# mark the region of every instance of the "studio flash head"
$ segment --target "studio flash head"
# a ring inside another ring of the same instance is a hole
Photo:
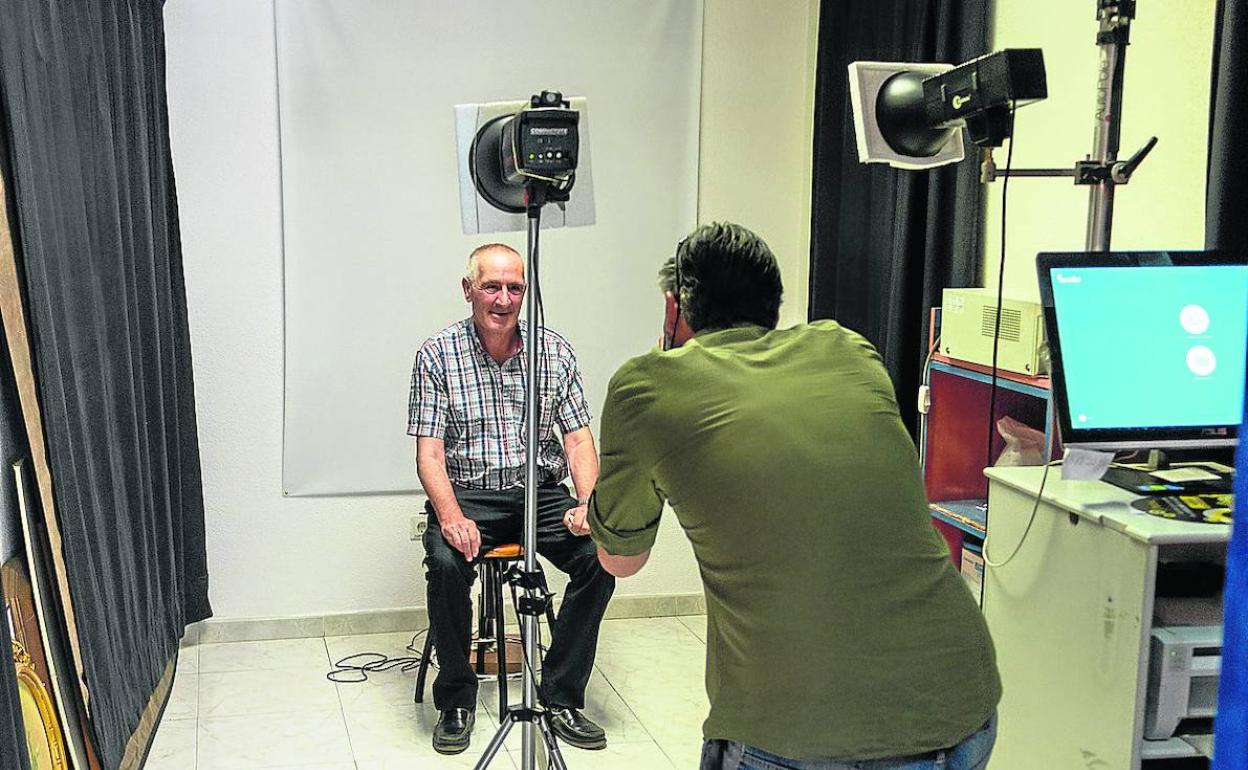
[[[947,64],[855,61],[849,65],[849,83],[859,159],[864,163],[885,163],[894,167],[913,170],[933,168],[964,159],[962,128],[975,146],[998,147],[1010,134],[1014,109],[1047,98],[1047,86],[1041,49],[1007,49],[955,66]]]
[[[579,112],[570,108],[570,104],[558,91],[545,91],[531,97],[529,108],[512,114],[501,115],[489,121],[477,132],[469,152],[469,170],[473,183],[481,197],[496,208],[511,213],[523,213],[531,206],[550,201],[567,201],[574,183],[579,151]]]

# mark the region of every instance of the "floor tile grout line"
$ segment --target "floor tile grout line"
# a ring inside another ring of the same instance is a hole
[[[706,617],[701,615],[697,615],[693,616],[678,616],[678,619],[685,628],[689,630],[699,642],[705,645],[707,641],[700,636],[699,637],[698,631],[690,626],[685,620],[686,617]],[[705,634],[705,625],[703,625],[704,632]]]
[[[358,761],[355,753],[354,744],[351,734],[350,726],[347,719],[341,690],[336,682],[326,679],[333,688],[339,707],[339,715],[347,740],[348,748],[350,753],[352,766],[358,769]],[[326,637],[321,637],[322,644],[325,648],[327,664],[331,671],[336,667],[328,650],[328,643]]]
[[[200,700],[203,691],[200,685],[202,681],[198,678],[200,673],[199,662],[199,645],[195,644],[196,670],[196,687],[193,738],[193,766],[192,770],[198,770],[199,761],[198,750],[200,731],[200,722],[202,715]]]
[[[193,770],[198,770],[199,756],[198,757],[199,722],[200,714],[198,706],[198,688],[197,690],[197,698],[195,724],[193,732]]]
[[[594,669],[597,669],[609,686],[645,733],[656,746],[662,751],[662,747],[646,725],[641,719],[632,706],[614,684],[603,670],[595,663]]]

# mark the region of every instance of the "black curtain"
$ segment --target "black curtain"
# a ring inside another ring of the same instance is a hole
[[[1207,248],[1243,249],[1248,247],[1248,10],[1242,0],[1218,0],[1215,28],[1213,76],[1211,88],[1210,129],[1205,232]]]
[[[0,123],[6,139],[5,180],[16,211],[13,226],[56,507],[91,707],[90,733],[103,767],[114,768],[147,748],[130,742],[188,623],[209,616],[203,509],[190,350],[175,191],[168,139],[161,4],[134,0],[91,3],[4,0],[0,28]]]
[[[860,60],[960,63],[986,52],[988,0],[823,0],[820,13],[816,88],[809,319],[831,318],[867,337],[879,349],[897,392],[903,418],[913,435],[916,425],[915,399],[927,346],[928,309],[939,304],[942,288],[975,285],[979,279],[980,230],[983,190],[973,156],[955,166],[920,173],[858,163],[847,79],[847,64]]]

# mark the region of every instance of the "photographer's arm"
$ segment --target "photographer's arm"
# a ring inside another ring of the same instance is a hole
[[[650,555],[649,549],[637,555],[627,556],[614,555],[607,552],[602,546],[598,546],[598,559],[604,570],[616,577],[623,578],[632,576],[641,570],[647,562]]]
[[[628,363],[612,378],[602,415],[600,476],[589,509],[588,519],[594,539],[598,546],[598,559],[604,570],[617,577],[627,577],[637,573],[647,562],[657,533],[664,500],[650,473],[654,463],[647,450],[655,443],[647,436],[645,406],[649,402],[644,380],[640,382],[632,371],[634,365]]]

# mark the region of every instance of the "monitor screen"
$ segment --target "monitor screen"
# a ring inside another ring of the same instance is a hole
[[[1209,252],[1139,252],[1087,254],[1041,254],[1038,260],[1048,336],[1053,360],[1053,385],[1064,443],[1111,448],[1208,446],[1232,444],[1243,415],[1248,336],[1248,266]]]

